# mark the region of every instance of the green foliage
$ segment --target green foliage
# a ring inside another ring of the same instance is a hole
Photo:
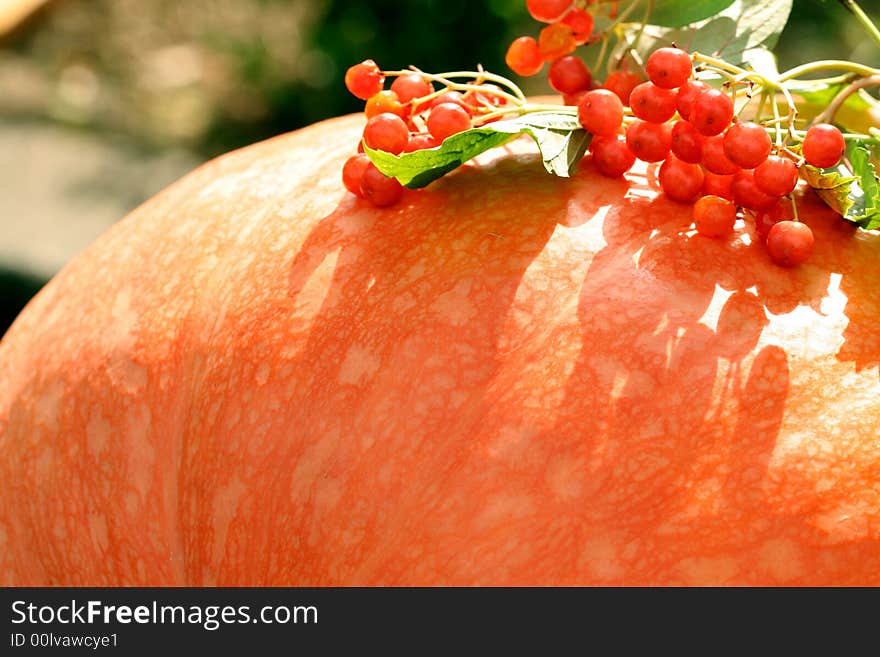
[[[651,24],[668,27],[679,27],[709,18],[721,12],[732,4],[735,0],[656,0],[650,16]]]
[[[529,135],[539,147],[544,165],[548,172],[561,177],[569,177],[585,152],[590,140],[590,134],[581,128],[577,118],[571,115],[551,112],[540,112],[475,128],[450,136],[438,147],[402,154],[397,156],[364,147],[372,162],[383,174],[395,178],[405,186],[414,189],[423,187],[487,150],[500,146],[523,134]]]
[[[880,228],[880,182],[871,163],[869,149],[857,142],[849,142],[846,160],[836,167],[829,169],[821,169],[808,165],[802,166],[802,174],[809,184],[828,205],[846,219],[866,229]]]

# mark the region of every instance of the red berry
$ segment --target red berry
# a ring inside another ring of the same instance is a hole
[[[514,40],[509,47],[505,56],[505,60],[509,68],[517,74],[521,76],[531,76],[537,74],[542,68],[544,64],[537,41],[533,37],[523,36]]]
[[[563,104],[567,106],[578,106],[580,102],[583,98],[590,90],[585,89],[572,94],[563,94]]]
[[[755,216],[755,227],[758,234],[765,241],[772,227],[777,223],[783,220],[786,208],[790,206],[790,202],[786,199],[780,198],[773,206],[765,210],[758,211]]]
[[[698,197],[702,188],[704,176],[703,172],[699,165],[682,161],[674,155],[670,154],[660,167],[658,175],[660,186],[666,196],[675,201],[684,202],[690,202]]]
[[[396,93],[390,90],[385,90],[377,93],[369,98],[366,103],[364,112],[368,120],[384,112],[395,114],[405,120],[408,118],[408,108],[401,103],[398,98]]]
[[[719,90],[710,88],[697,95],[693,102],[690,112],[689,119],[703,136],[713,136],[722,133],[729,125],[733,117],[734,109],[731,98],[725,93]]]
[[[343,183],[348,191],[360,197],[364,196],[361,190],[361,182],[366,169],[371,163],[368,157],[364,154],[357,154],[349,157],[343,165],[342,174]]]
[[[526,6],[528,11],[533,18],[538,21],[550,23],[559,19],[562,15],[572,4],[572,0],[526,0]]]
[[[605,89],[595,89],[584,94],[578,105],[578,118],[583,128],[596,135],[608,135],[616,133],[622,124],[623,116],[623,106],[616,94]]]
[[[591,37],[594,27],[594,20],[592,15],[588,12],[580,8],[574,7],[564,16],[562,22],[570,27],[577,45],[581,45],[587,42]]]
[[[428,116],[427,123],[428,132],[441,144],[447,137],[469,129],[471,125],[470,115],[456,103],[442,103],[432,108]]]
[[[366,100],[377,93],[382,90],[384,83],[384,77],[379,68],[373,60],[364,60],[363,62],[354,65],[348,68],[344,78],[347,89],[354,95],[362,100]]]
[[[732,200],[733,198],[731,187],[733,179],[733,175],[721,175],[706,171],[704,177],[702,192],[703,195],[713,195]]]
[[[496,108],[507,104],[508,100],[491,91],[501,91],[500,86],[490,83],[484,83],[480,86],[487,91],[476,91],[472,90],[463,95],[461,99],[465,106],[464,108],[472,115],[476,112],[485,111],[490,111]]]
[[[467,103],[464,96],[461,92],[451,90],[441,94],[432,100],[429,107],[432,108],[438,105],[446,103],[452,103],[458,105],[469,114],[472,112],[473,107]]]
[[[692,163],[701,163],[702,157],[703,143],[705,140],[688,121],[681,120],[676,122],[673,126],[671,134],[671,150],[677,157],[685,162]]]
[[[636,73],[628,71],[617,71],[609,74],[606,79],[603,87],[615,93],[621,100],[624,105],[629,105],[631,93],[635,87],[642,83],[642,78]]]
[[[396,93],[400,102],[405,103],[426,96],[434,91],[432,84],[422,76],[416,73],[413,73],[397,77],[391,84],[390,89]]]
[[[403,186],[394,178],[386,177],[370,162],[363,172],[360,188],[362,196],[378,207],[384,207],[392,205],[400,199],[403,193]]]
[[[436,139],[432,135],[420,133],[411,135],[407,144],[403,152],[411,152],[424,149],[437,147],[438,143]]]
[[[829,168],[835,166],[840,160],[845,150],[845,142],[841,132],[835,126],[828,124],[818,124],[809,128],[803,142],[802,153],[807,163],[818,168]]]
[[[630,97],[630,105],[635,116],[641,119],[655,123],[662,123],[670,119],[676,111],[676,92],[659,87],[649,81],[637,85],[632,91]]]
[[[770,229],[766,242],[771,259],[775,264],[787,267],[792,267],[800,264],[809,258],[813,250],[814,238],[812,231],[806,224],[796,221],[785,220],[777,223]]]
[[[702,164],[710,172],[720,175],[730,175],[739,171],[740,167],[731,161],[726,155],[724,151],[722,135],[717,135],[704,139],[702,147]]]
[[[693,214],[696,229],[700,235],[716,238],[723,238],[732,232],[736,219],[736,207],[733,202],[724,198],[712,195],[700,197],[694,205]]]
[[[554,23],[547,26],[540,31],[538,41],[539,52],[542,58],[546,61],[553,61],[575,50],[577,44],[571,27],[563,23]]]
[[[754,175],[755,182],[762,191],[771,196],[784,196],[793,191],[798,181],[798,168],[790,159],[774,155],[768,157],[765,161],[755,168]]]
[[[610,136],[598,136],[593,139],[590,145],[590,151],[592,155],[592,161],[597,170],[604,176],[615,178],[624,174],[632,167],[635,161],[635,156],[627,146],[623,136],[614,135]]]
[[[406,123],[397,115],[389,113],[381,113],[368,120],[363,132],[363,140],[370,149],[385,151],[393,154],[398,154],[403,151],[409,140],[409,130]]]
[[[723,143],[724,152],[730,160],[742,168],[747,169],[753,169],[766,160],[771,151],[772,143],[766,130],[758,124],[751,122],[735,122],[727,131],[724,136]]]
[[[628,127],[626,134],[626,143],[631,152],[640,159],[647,162],[657,162],[666,158],[669,153],[671,138],[671,126],[667,123],[663,124],[637,120]]]
[[[675,47],[663,47],[653,52],[648,58],[646,64],[646,70],[649,80],[661,88],[671,89],[681,87],[690,78],[693,69],[690,57],[687,52]]]
[[[578,57],[574,55],[566,55],[552,62],[548,71],[548,81],[553,89],[562,94],[573,94],[579,91],[589,89],[592,83],[592,78],[589,70],[584,62]]]
[[[759,211],[768,209],[774,205],[777,201],[778,197],[768,195],[759,189],[754,180],[753,170],[742,170],[734,174],[731,184],[731,190],[734,202],[738,205],[752,210]]]
[[[693,104],[697,96],[703,92],[711,88],[707,83],[697,80],[688,80],[685,84],[680,87],[676,96],[676,103],[678,112],[682,118],[689,119]]]

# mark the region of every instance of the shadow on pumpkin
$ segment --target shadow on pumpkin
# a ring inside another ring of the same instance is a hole
[[[308,378],[300,378],[288,421],[298,428],[297,445],[302,462],[318,459],[321,463],[318,480],[298,482],[298,472],[288,472],[286,486],[302,499],[298,520],[313,529],[312,540],[298,547],[302,559],[310,564],[302,582],[322,581],[322,566],[333,567],[320,533],[332,536],[343,526],[362,552],[400,533],[413,537],[432,531],[423,511],[443,497],[437,492],[461,465],[448,455],[470,451],[470,436],[478,430],[498,367],[499,339],[524,274],[547,244],[565,210],[569,194],[565,181],[548,177],[532,157],[510,156],[483,168],[466,167],[418,193],[407,193],[395,207],[380,210],[346,193],[336,210],[317,225],[293,258],[289,274],[289,294],[295,302],[328,259],[335,259],[328,284],[319,286],[324,295],[305,342],[293,361],[293,371],[308,372]],[[373,507],[358,487],[338,485],[343,480],[370,482],[371,498],[389,500],[383,508]],[[382,565],[385,581],[396,581],[396,569],[402,578],[411,564],[393,559]],[[365,581],[374,566],[368,559],[354,567],[346,581]],[[401,490],[400,477],[383,463],[392,454],[395,467],[406,471],[406,490]],[[516,213],[516,198],[526,202],[530,212]],[[328,508],[330,489],[341,491]],[[455,185],[455,195],[440,192],[448,185]],[[280,500],[279,514],[290,505]],[[315,457],[315,448],[327,456]]]
[[[297,574],[299,583],[320,582],[336,565],[321,536],[341,526],[363,559],[344,574],[346,582],[367,581],[378,571],[386,582],[405,581],[413,564],[389,549],[371,551],[371,547],[399,540],[450,552],[444,567],[449,578],[479,558],[479,541],[462,550],[460,526],[443,527],[443,519],[484,502],[472,495],[494,492],[472,439],[497,420],[490,406],[505,395],[498,383],[502,334],[524,277],[558,230],[575,230],[606,208],[602,230],[606,245],[593,256],[578,298],[582,349],[567,378],[551,429],[531,435],[522,462],[510,465],[511,480],[543,492],[540,516],[521,519],[525,531],[540,535],[564,525],[582,541],[586,526],[621,543],[675,539],[681,548],[656,554],[658,559],[683,559],[692,532],[709,531],[722,545],[727,521],[762,504],[761,489],[781,425],[789,387],[789,357],[782,348],[766,344],[753,356],[769,313],[789,312],[801,304],[820,311],[831,271],[782,271],[770,264],[761,243],[711,241],[688,230],[680,205],[639,191],[639,183],[603,184],[603,200],[583,193],[593,173],[579,173],[574,184],[547,176],[534,159],[517,155],[483,168],[453,174],[390,209],[378,210],[348,196],[317,226],[294,257],[289,274],[289,294],[296,300],[328,258],[335,257],[328,288],[292,368],[309,374],[297,380],[296,401],[283,418],[297,427],[301,461],[317,463],[313,479],[293,470],[278,475],[301,502],[293,525],[312,528],[296,547],[308,570]],[[553,482],[534,482],[526,472],[535,464],[559,463]],[[578,572],[578,565],[560,559],[549,574],[559,582]],[[372,483],[370,500],[387,499],[383,508],[374,507],[359,488],[338,484],[346,479]],[[504,404],[509,422],[526,421],[514,404]],[[702,321],[710,307],[718,318],[713,327]],[[491,546],[494,528],[488,525],[480,536]],[[373,449],[395,460],[391,465],[370,455]],[[405,491],[397,475],[409,466]],[[438,195],[447,185],[455,185],[455,195]],[[292,566],[270,561],[265,571]],[[289,513],[289,505],[281,498],[277,513]],[[462,480],[472,482],[472,488],[461,492]],[[426,523],[426,509],[438,514]],[[515,212],[520,202],[530,214]]]
[[[546,438],[577,461],[571,471],[583,485],[577,498],[557,500],[556,516],[565,519],[586,545],[599,540],[607,553],[624,554],[629,549],[651,555],[640,562],[641,573],[628,571],[629,583],[657,581],[657,573],[679,573],[673,583],[715,582],[737,546],[762,541],[762,535],[738,536],[732,528],[747,518],[764,518],[764,537],[794,537],[806,531],[818,545],[827,542],[827,532],[805,526],[801,515],[780,513],[767,499],[768,467],[781,429],[790,387],[789,353],[777,345],[765,344],[753,355],[770,314],[787,313],[806,305],[820,315],[838,262],[867,262],[865,257],[848,257],[857,244],[845,244],[843,254],[829,254],[829,233],[841,228],[833,217],[811,222],[817,236],[817,253],[809,267],[788,271],[770,264],[764,245],[754,239],[720,241],[698,236],[681,220],[689,215],[661,195],[646,202],[636,182],[616,209],[604,217],[603,233],[608,245],[596,254],[582,284],[579,307],[584,347],[570,377],[557,423]],[[847,352],[864,329],[877,333],[868,320],[877,307],[845,274],[840,288],[849,293],[847,341],[839,356],[859,362],[868,354]],[[773,559],[749,565],[751,577],[768,582],[786,574]],[[828,555],[835,551],[874,549],[865,540],[828,548]],[[705,559],[706,579],[689,559]],[[804,575],[801,564],[789,565],[787,575]],[[808,486],[799,492],[808,500],[813,493]],[[740,567],[730,558],[732,577]],[[858,311],[867,302],[869,310],[860,318]]]

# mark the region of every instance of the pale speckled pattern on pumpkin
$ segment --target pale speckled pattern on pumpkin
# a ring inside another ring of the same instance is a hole
[[[228,155],[199,169],[124,219],[72,263],[28,306],[0,347],[0,584],[880,584],[880,376],[880,294],[871,279],[880,255],[878,234],[855,235],[807,195],[801,209],[818,237],[815,255],[791,272],[773,266],[745,227],[725,243],[689,231],[689,208],[656,195],[644,170],[631,183],[602,179],[586,167],[569,182],[548,177],[524,141],[466,167],[387,210],[376,210],[342,191],[340,165],[352,151],[363,119],[348,116]]]

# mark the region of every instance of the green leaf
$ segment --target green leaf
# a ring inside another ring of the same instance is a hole
[[[679,27],[709,18],[719,13],[732,4],[735,0],[656,0],[649,18],[649,24],[670,27]]]
[[[849,145],[847,151],[848,164],[843,162],[835,168],[821,169],[808,165],[803,165],[801,170],[804,178],[823,200],[828,205],[846,219],[868,230],[880,228],[880,182],[871,163],[868,148],[854,140]]]
[[[528,134],[538,145],[546,171],[562,177],[569,177],[585,152],[590,140],[590,134],[583,129],[574,115],[548,111],[534,113],[513,119],[496,122],[449,136],[439,147],[394,155],[364,147],[366,153],[375,166],[386,176],[393,177],[406,187],[413,189],[424,187],[478,155],[491,149],[502,145],[523,134]]]
[[[691,52],[695,51],[717,55],[729,62],[737,65],[746,63],[755,49],[771,50],[786,24],[792,7],[792,0],[777,0],[770,2],[763,0],[737,0],[729,4],[726,9],[707,19],[676,27],[652,24],[646,26],[637,46],[638,53],[644,58],[656,48],[673,43]],[[634,23],[626,26],[626,33],[631,40],[642,26]]]

